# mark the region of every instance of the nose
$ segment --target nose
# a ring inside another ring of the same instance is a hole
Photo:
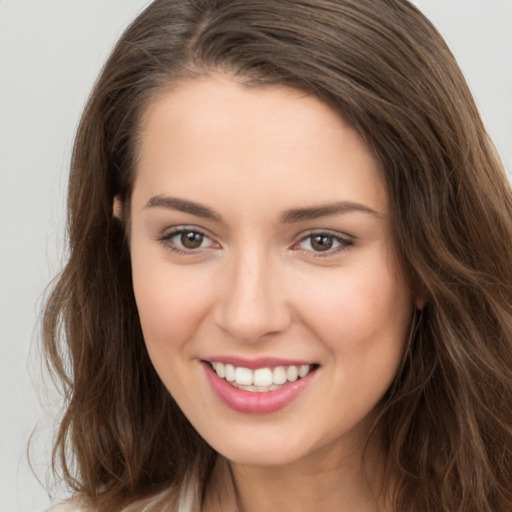
[[[227,270],[227,278],[221,286],[222,296],[218,302],[215,314],[216,324],[224,331],[236,340],[248,343],[252,343],[284,331],[291,322],[291,312],[286,300],[285,293],[277,266],[270,258],[262,254],[248,254],[239,258],[231,264]]]

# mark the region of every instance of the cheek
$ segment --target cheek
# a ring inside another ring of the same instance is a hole
[[[151,265],[144,264],[144,260],[135,251],[132,255],[132,266],[134,290],[138,310],[145,341],[150,353],[170,353],[183,348],[186,340],[190,339],[200,326],[208,308],[210,291],[205,285],[208,281],[201,278],[197,271],[191,272],[184,268],[177,269],[164,259],[153,259]]]
[[[380,258],[372,265],[365,265],[345,273],[334,274],[327,279],[309,283],[310,294],[303,294],[302,311],[310,327],[318,333],[320,338],[335,351],[347,351],[347,358],[355,353],[370,350],[384,353],[391,347],[402,349],[412,314],[412,297],[404,279]]]

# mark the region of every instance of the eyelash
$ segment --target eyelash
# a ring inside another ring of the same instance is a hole
[[[302,236],[299,241],[292,246],[292,248],[297,247],[308,240],[311,247],[312,242],[315,237],[323,237],[339,244],[336,248],[329,248],[324,251],[315,251],[311,249],[302,249],[298,248],[295,250],[302,250],[302,251],[314,254],[314,258],[325,258],[331,256],[337,255],[347,250],[354,245],[353,239],[341,236],[339,233],[325,230],[319,231],[312,231]]]
[[[176,228],[169,232],[168,232],[157,238],[164,246],[166,248],[174,252],[179,254],[188,255],[188,256],[198,254],[204,250],[205,248],[200,247],[195,249],[191,249],[183,248],[178,245],[171,240],[175,237],[189,233],[191,233],[202,236],[203,240],[208,239],[214,243],[210,236],[209,236],[201,230],[196,228],[192,227],[181,226]]]
[[[354,240],[340,236],[337,232],[324,231],[312,231],[302,236],[297,242],[292,245],[292,250],[297,250],[311,254],[316,258],[323,258],[336,255],[347,250],[354,245]],[[206,238],[214,245],[218,245],[202,230],[192,227],[181,226],[174,229],[157,238],[165,247],[175,253],[190,256],[199,254],[210,247],[201,247],[190,249],[184,248],[171,241],[174,237],[181,236],[188,233],[203,236],[202,243]],[[309,240],[310,247],[314,237],[323,237],[340,244],[334,248],[329,248],[324,251],[316,251],[312,249],[304,249],[299,246]]]

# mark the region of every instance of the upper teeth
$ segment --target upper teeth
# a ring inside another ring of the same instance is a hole
[[[273,368],[267,367],[253,370],[243,367],[235,367],[234,365],[217,362],[212,362],[211,365],[218,376],[236,385],[245,387],[257,387],[249,391],[265,391],[269,389],[257,389],[258,388],[268,388],[285,384],[287,381],[292,382],[307,375],[311,369],[311,365],[289,366],[278,366]]]

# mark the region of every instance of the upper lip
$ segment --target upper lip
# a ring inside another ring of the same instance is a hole
[[[292,366],[313,365],[313,362],[304,360],[273,357],[261,357],[250,359],[241,357],[225,355],[227,356],[215,356],[206,358],[203,360],[211,363],[218,362],[225,364],[230,364],[236,367],[242,367],[250,369],[255,369],[268,367],[287,366]]]

